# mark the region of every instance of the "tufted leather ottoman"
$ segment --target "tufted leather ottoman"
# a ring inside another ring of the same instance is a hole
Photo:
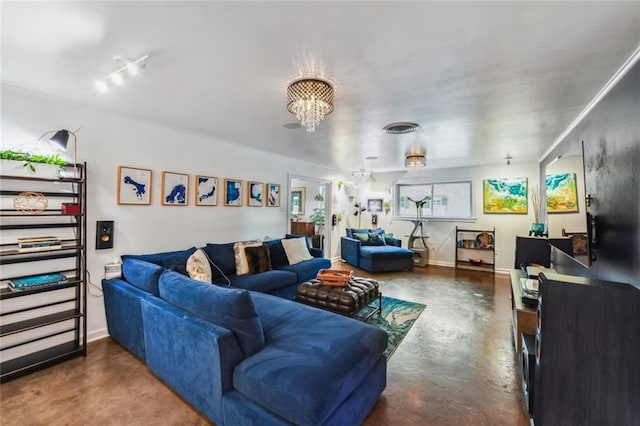
[[[369,313],[365,319],[367,319],[374,314],[381,312],[382,305],[381,294],[379,290],[379,283],[375,280],[369,278],[353,277],[346,286],[328,286],[322,285],[321,281],[314,279],[299,285],[295,299],[297,301],[310,305],[348,316],[354,316],[364,308],[377,299],[379,300],[378,307]]]

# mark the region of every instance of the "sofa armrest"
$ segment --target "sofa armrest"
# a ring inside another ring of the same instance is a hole
[[[347,237],[341,237],[341,258],[348,263],[354,266],[359,266],[360,253],[361,243],[359,240]]]
[[[392,238],[392,243],[391,245],[395,246],[400,247],[402,247],[402,239]],[[390,244],[386,243],[388,244],[386,245],[390,245]]]
[[[324,253],[322,249],[318,248],[310,248],[309,251],[311,255],[315,258],[320,258],[324,257]]]
[[[235,336],[231,331],[194,316],[158,298],[150,298],[143,302],[142,310],[145,329],[144,334],[147,367],[168,385],[217,424],[224,424],[222,394],[233,390],[233,370],[242,359],[242,352]]]

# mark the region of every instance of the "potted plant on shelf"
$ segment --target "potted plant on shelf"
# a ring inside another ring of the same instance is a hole
[[[11,150],[4,150],[0,152],[0,160],[2,160],[2,173],[8,175],[27,176],[35,174],[37,170],[39,176],[45,175],[45,177],[50,177],[54,178],[58,177],[58,172],[61,167],[69,164],[57,154],[46,155],[34,154],[26,152],[22,152]],[[38,170],[34,164],[48,165],[44,167],[38,166]]]
[[[536,236],[543,236],[545,228],[545,224],[540,222],[540,210],[541,208],[539,191],[538,191],[537,187],[532,187],[530,193],[531,202],[534,215],[534,222],[531,226],[531,232]]]

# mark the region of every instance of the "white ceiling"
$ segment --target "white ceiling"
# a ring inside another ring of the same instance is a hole
[[[2,21],[2,83],[124,114],[243,144],[343,170],[402,170],[404,150],[414,143],[424,145],[431,168],[503,163],[508,151],[516,162],[537,161],[640,44],[640,2],[631,2],[283,2],[1,2]],[[312,75],[324,77],[335,83],[335,111],[322,122],[315,134],[282,126],[297,121],[286,109],[286,86],[293,78]],[[94,90],[93,81],[118,68],[114,54],[134,59],[150,53],[145,72],[103,95]],[[415,121],[422,125],[421,131],[408,135],[385,135],[380,129],[393,121]],[[364,160],[368,156],[378,156],[379,160]]]

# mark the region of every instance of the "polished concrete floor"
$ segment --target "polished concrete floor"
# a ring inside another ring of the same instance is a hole
[[[509,277],[483,272],[460,271],[450,268],[430,266],[410,272],[390,273],[371,275],[380,280],[383,293],[389,296],[424,303],[427,307],[389,361],[387,389],[366,420],[365,425],[528,425],[524,410],[511,328]],[[110,338],[89,344],[87,358],[78,358],[0,385],[0,425],[203,425],[209,422],[150,373],[143,364]],[[357,269],[355,275],[370,275]],[[341,264],[334,267],[354,268]]]

